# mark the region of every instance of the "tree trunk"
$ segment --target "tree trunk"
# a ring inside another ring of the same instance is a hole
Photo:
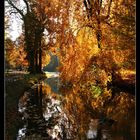
[[[38,40],[38,34],[36,32],[35,34],[34,46],[35,50],[35,67],[36,73],[39,73],[39,68],[38,70],[39,64],[39,60],[38,62],[39,57],[38,59],[39,55],[38,53],[40,53],[38,51],[39,47],[38,43],[39,45]]]
[[[35,63],[36,65],[35,64],[36,73],[42,73],[42,54],[41,45],[42,31],[41,33],[39,27],[36,31],[35,36],[35,47],[36,51],[35,58]]]
[[[34,60],[34,51],[30,52],[32,53],[28,53],[29,57],[28,55],[29,60],[28,58],[29,64],[29,72],[31,73],[35,73]]]
[[[35,54],[35,70],[37,74],[38,72],[38,51],[36,49]]]
[[[28,71],[31,73],[36,73],[35,68],[35,56],[34,41],[35,34],[34,33],[34,29],[32,25],[32,15],[29,13],[27,13],[24,17],[24,24],[25,28],[24,26],[25,32],[25,41],[26,45],[27,59],[29,63]]]
[[[42,73],[42,51],[40,47],[39,52],[39,72]]]
[[[42,73],[42,55],[41,42],[41,37],[40,35],[39,46],[39,72]]]
[[[101,48],[101,40],[102,34],[101,30],[100,19],[97,19],[97,27],[96,36],[97,40],[98,48]]]

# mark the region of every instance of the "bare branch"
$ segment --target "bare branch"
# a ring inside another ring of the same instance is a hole
[[[6,0],[8,3],[9,4],[19,13],[23,18],[24,16],[23,12],[14,5],[11,0]]]
[[[28,14],[30,10],[29,9],[29,5],[27,1],[25,0],[23,0],[26,5],[27,11]]]
[[[99,5],[101,9],[102,5],[102,0],[100,0],[100,5]]]
[[[103,16],[100,17],[100,20],[104,22],[106,20],[110,17],[110,12],[112,1],[113,0],[110,0],[109,3],[108,8],[107,15]]]
[[[112,0],[110,0],[108,10],[107,17],[108,19],[110,15],[111,3],[112,5]]]
[[[10,15],[15,14],[19,13],[16,11],[10,11]]]
[[[105,20],[102,21],[111,27],[113,27],[113,25],[110,25],[112,24]]]

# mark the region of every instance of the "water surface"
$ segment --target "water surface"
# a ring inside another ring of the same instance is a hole
[[[135,140],[135,132],[134,101],[134,97],[130,96],[126,93],[121,93],[121,95],[118,94],[114,99],[113,105],[108,106],[114,110],[110,116],[110,118],[104,118],[98,117],[95,113],[91,113],[90,110],[85,103],[87,99],[82,99],[80,95],[77,93],[65,91],[65,95],[59,92],[59,73],[45,72],[48,78],[41,82],[35,85],[29,90],[24,92],[24,95],[20,98],[18,106],[19,107],[19,111],[21,118],[21,122],[19,130],[17,136],[17,140],[86,140],[90,139],[107,140]],[[114,103],[118,100],[124,102],[127,106],[123,106],[120,101],[120,104],[118,105]],[[111,121],[112,119],[115,120],[115,123]],[[130,107],[129,104],[133,104]]]

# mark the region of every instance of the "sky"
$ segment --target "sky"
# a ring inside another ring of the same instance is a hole
[[[16,17],[13,13],[10,17],[10,24],[9,22],[10,26],[9,30],[7,30],[7,34],[8,33],[10,38],[14,41],[17,39],[15,38],[18,38],[22,32],[22,25],[23,23],[21,19],[17,18],[17,15]],[[21,10],[25,5],[23,1],[24,0],[20,0],[19,3]],[[9,10],[5,8],[5,12],[7,10]]]
[[[11,25],[11,31],[9,33],[11,37],[11,38],[14,42],[18,36],[19,37],[22,32],[22,27],[21,23],[17,22],[19,21],[14,20]]]

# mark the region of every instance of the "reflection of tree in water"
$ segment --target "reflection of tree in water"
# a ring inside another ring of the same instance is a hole
[[[106,102],[106,98],[104,93],[100,98],[93,99],[89,95],[89,93],[87,97],[86,94],[78,93],[78,90],[74,89],[63,92],[63,94],[53,93],[51,88],[51,86],[43,82],[26,92],[25,92],[24,96],[20,99],[19,104],[20,111],[24,118],[25,123],[24,121],[23,125],[26,125],[24,131],[26,138],[30,139],[34,137],[39,140],[43,139],[57,139],[64,140],[68,139],[77,140],[84,140],[96,138],[97,139],[118,140],[122,139],[133,140],[134,128],[135,123],[134,120],[134,112],[135,114],[134,105],[134,97],[126,93],[122,92],[117,94],[110,102]],[[19,135],[18,138],[20,139],[19,137],[23,138],[24,136]]]
[[[71,92],[67,92],[65,96],[64,108],[66,113],[67,113],[67,115],[73,127],[73,134],[75,134],[77,140],[78,139],[86,139],[86,131],[88,128],[88,124],[90,120],[90,117],[87,110],[86,109],[84,105],[84,103],[81,99],[79,95],[75,93],[75,94]]]
[[[76,131],[76,138],[80,140],[85,138],[88,136],[92,138],[98,137],[96,138],[99,139],[108,139],[119,140],[123,138],[128,140],[131,139],[133,140],[135,137],[135,118],[134,120],[135,112],[135,101],[134,96],[124,92],[117,93],[113,100],[108,102],[107,99],[109,98],[105,95],[103,94],[100,98],[92,99],[94,98],[88,99],[89,95],[89,93],[87,98],[87,95],[83,96],[82,93],[75,92],[74,89],[70,91],[65,91],[65,102],[64,104],[65,112],[67,112],[67,116],[68,116]],[[97,121],[95,124],[95,120]],[[94,123],[92,121],[93,119]]]
[[[40,85],[35,88],[31,90],[30,90],[27,104],[26,109],[26,113],[28,116],[29,117],[25,117],[25,119],[27,123],[26,126],[27,124],[26,134],[24,135],[31,137],[29,136],[35,135],[33,136],[38,135],[38,137],[42,137],[41,136],[49,138],[49,135],[47,134],[46,127],[46,122],[43,116],[42,103],[42,85]]]
[[[22,102],[18,103],[20,104],[19,107],[21,111],[20,111],[23,116],[24,122],[24,126],[23,128],[19,130],[19,134],[17,139],[29,138],[30,139],[35,137],[37,139],[56,139],[54,138],[61,139],[68,139],[72,138],[73,140],[73,137],[71,133],[71,129],[72,129],[68,119],[65,113],[62,108],[61,103],[62,102],[56,98],[58,98],[60,99],[59,95],[52,93],[50,88],[48,85],[40,84],[39,84],[28,92],[25,92],[24,96],[20,99]],[[25,98],[26,96],[26,101],[25,99],[23,103],[22,98]],[[24,111],[23,109],[24,107]],[[22,134],[21,132],[22,130]]]

